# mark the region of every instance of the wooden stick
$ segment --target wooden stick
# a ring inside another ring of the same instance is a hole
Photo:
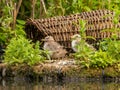
[[[14,7],[13,14],[13,27],[11,28],[15,29],[16,21],[16,16],[17,18],[16,14],[17,16],[16,7],[16,3],[14,3]]]
[[[23,0],[19,0],[18,5],[16,9],[16,18],[17,16],[19,11],[22,1]]]
[[[47,14],[47,12],[45,4],[43,0],[41,0],[41,4],[42,3],[45,14]]]
[[[35,6],[36,0],[32,0],[31,6],[32,8],[31,18],[34,19],[35,10]]]
[[[13,29],[15,29],[16,25],[16,21],[19,10],[22,2],[22,0],[19,0],[18,5],[17,7],[15,2],[14,4],[13,17]]]
[[[44,1],[45,0],[40,0],[40,13],[39,18],[43,18],[47,13],[46,7]]]

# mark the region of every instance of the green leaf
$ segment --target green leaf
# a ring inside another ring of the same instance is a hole
[[[24,20],[20,20],[18,19],[16,20],[18,24],[25,25],[25,21]]]

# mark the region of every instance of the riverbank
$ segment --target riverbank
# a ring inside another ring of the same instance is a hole
[[[79,65],[76,65],[75,61],[72,59],[68,60],[60,60],[46,61],[43,63],[38,64],[31,67],[27,65],[24,64],[20,65],[13,66],[9,66],[3,63],[0,64],[0,71],[1,75],[0,76],[2,80],[2,78],[11,77],[15,77],[20,76],[30,78],[34,80],[49,80],[51,81],[56,80],[54,81],[59,80],[67,79],[70,80],[76,80],[80,79],[82,80],[91,78],[91,80],[93,79],[98,80],[102,78],[107,79],[113,80],[120,81],[120,69],[118,65],[114,65],[110,67],[107,67],[103,69],[97,68],[84,68]]]

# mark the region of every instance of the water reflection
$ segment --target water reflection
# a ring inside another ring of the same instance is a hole
[[[31,82],[24,80],[26,79],[21,78],[19,79],[15,80],[17,79],[11,80],[9,79],[5,80],[1,80],[0,83],[0,90],[120,90],[120,83],[118,82],[110,82],[94,81],[91,82],[85,81],[69,82],[45,82],[47,83],[43,82]]]

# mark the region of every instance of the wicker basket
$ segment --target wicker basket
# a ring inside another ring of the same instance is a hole
[[[33,41],[37,41],[37,40],[41,41],[41,39],[46,38],[44,37],[50,35],[54,37],[54,39],[66,48],[71,48],[71,36],[77,33],[79,33],[80,28],[79,21],[80,20],[85,20],[86,22],[86,35],[88,36],[92,36],[98,40],[104,38],[109,37],[111,36],[111,32],[107,31],[105,32],[101,32],[102,30],[114,28],[120,28],[120,23],[119,23],[115,25],[113,22],[113,18],[115,13],[109,10],[95,10],[97,11],[85,12],[78,14],[66,16],[61,16],[49,18],[43,19],[34,19],[36,20],[29,19],[26,23],[25,30],[27,34],[28,38],[32,39]],[[93,39],[92,41],[88,40],[89,41],[92,43],[94,43]],[[119,35],[120,37],[120,33],[118,33]]]

